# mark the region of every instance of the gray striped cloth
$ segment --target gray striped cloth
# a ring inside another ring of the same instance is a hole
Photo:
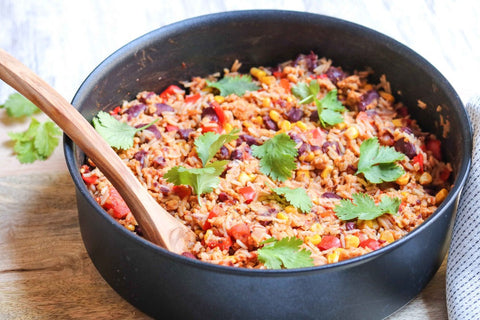
[[[472,168],[460,199],[455,223],[453,231],[447,265],[446,284],[446,296],[448,313],[449,319],[480,319],[480,97],[478,97],[471,102],[467,104],[467,110],[470,116],[474,132],[473,141]]]

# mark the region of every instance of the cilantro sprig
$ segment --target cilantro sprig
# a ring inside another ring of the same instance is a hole
[[[18,118],[26,116],[31,116],[36,113],[38,113],[41,111],[34,104],[19,93],[12,93],[7,99],[3,105],[0,105],[0,108],[5,108],[8,116],[14,118]]]
[[[165,173],[163,177],[169,182],[173,183],[175,185],[187,185],[192,187],[193,191],[198,197],[198,201],[200,204],[200,194],[212,192],[214,188],[218,187],[220,181],[219,177],[225,169],[228,162],[227,160],[210,162],[210,161],[224,144],[234,140],[238,138],[238,128],[227,134],[219,134],[208,132],[198,137],[195,142],[197,154],[202,161],[203,167],[201,168],[186,168],[182,166],[175,166]]]
[[[405,173],[404,168],[394,162],[402,160],[406,157],[403,153],[397,151],[392,147],[380,146],[377,137],[366,139],[360,146],[360,158],[359,158],[357,174],[362,173],[367,180],[372,183],[379,183],[391,181],[394,181]]]
[[[296,143],[285,133],[281,133],[266,141],[261,146],[251,145],[252,155],[260,159],[260,171],[265,174],[276,180],[284,181],[292,176],[292,170],[296,169],[295,157],[299,154],[296,148],[295,149]]]
[[[240,97],[244,95],[248,91],[255,91],[260,88],[254,83],[249,75],[245,75],[241,76],[237,75],[238,76],[226,76],[220,80],[216,82],[211,82],[207,80],[207,86],[219,90],[220,95],[225,97],[231,94],[234,94]]]
[[[266,267],[270,269],[293,268],[300,268],[313,266],[313,260],[309,251],[305,249],[300,249],[300,245],[302,245],[303,241],[295,237],[287,237],[277,240],[273,237],[262,242],[264,246],[260,249],[258,249],[258,260],[266,265]]]
[[[301,211],[301,212],[306,213],[310,211],[313,205],[312,202],[305,189],[299,188],[294,189],[287,187],[280,187],[272,189],[278,196],[284,197],[287,202]]]
[[[297,98],[301,99],[299,103],[302,104],[306,104],[314,102],[317,108],[320,123],[324,128],[328,125],[334,125],[343,122],[342,112],[346,110],[337,97],[337,90],[335,89],[328,92],[322,99],[318,100],[317,96],[318,96],[320,89],[319,84],[317,80],[312,80],[309,84],[302,82],[292,87],[291,91]]]
[[[152,125],[159,120],[158,118],[146,125],[139,128],[132,127],[126,123],[120,121],[111,115],[101,110],[92,120],[94,127],[98,133],[102,136],[109,145],[115,148],[120,149],[130,149],[133,145],[133,140],[136,133],[146,129]]]
[[[334,210],[338,218],[342,220],[351,220],[357,218],[363,220],[372,220],[386,213],[389,213],[393,215],[397,215],[401,201],[399,198],[392,198],[385,195],[381,197],[380,203],[376,206],[374,199],[368,195],[363,193],[352,194],[352,200],[344,199],[340,200],[340,204],[336,205]]]

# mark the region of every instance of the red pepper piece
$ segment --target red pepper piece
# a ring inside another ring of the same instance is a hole
[[[185,97],[184,102],[187,103],[195,103],[201,96],[200,92],[199,94],[198,92],[197,94]]]
[[[232,237],[237,240],[240,240],[242,243],[247,244],[248,238],[250,235],[250,230],[247,224],[243,223],[241,223],[235,225],[228,230],[228,234]]]
[[[207,230],[211,228],[211,223],[210,225],[209,219],[219,216],[224,214],[224,210],[219,206],[214,206],[211,211],[210,211],[208,216],[202,227],[203,230]]]
[[[381,248],[380,242],[376,240],[372,239],[368,239],[361,242],[360,242],[359,246],[364,247],[362,248],[367,248],[367,247],[373,250],[377,250],[377,249]]]
[[[218,122],[220,123],[222,127],[227,123],[227,119],[223,109],[216,101],[212,102],[211,104],[218,118]]]
[[[290,93],[290,81],[289,83],[288,79],[282,78],[279,83],[281,87],[285,90],[286,93]]]
[[[440,160],[442,159],[441,150],[441,141],[437,139],[431,139],[426,142],[426,149],[432,152],[433,156],[437,159]]]
[[[282,78],[283,76],[283,72],[279,71],[276,71],[272,73],[274,77],[278,78]]]
[[[169,132],[173,131],[177,131],[180,129],[176,126],[172,125],[166,125],[166,131]]]
[[[212,125],[207,126],[201,125],[202,133],[208,132],[212,132],[220,134],[223,132],[223,127],[217,124],[213,124],[212,122]]]
[[[247,187],[243,187],[238,190],[239,193],[244,197],[245,201],[247,204],[252,202],[255,198],[256,196],[256,192],[252,187],[248,186]]]
[[[175,85],[171,85],[161,93],[160,96],[163,100],[165,100],[167,99],[169,95],[174,95],[174,94],[183,92],[183,90],[182,89]]]
[[[317,246],[320,250],[325,250],[333,248],[337,248],[341,247],[341,244],[340,239],[335,236],[328,235],[324,235],[326,236],[323,236],[320,242]]]
[[[116,115],[121,111],[121,107],[119,106],[115,107],[111,112],[110,110],[110,115]]]
[[[440,179],[444,181],[447,181],[449,178],[451,173],[450,169],[446,168],[440,172]]]
[[[221,237],[223,238],[209,240],[207,243],[208,247],[213,248],[218,247],[222,250],[229,250],[232,244],[232,241],[230,237],[228,236],[226,237]]]
[[[110,187],[108,191],[108,197],[104,204],[103,203],[103,208],[111,214],[114,218],[119,219],[121,219],[125,217],[130,211],[130,210],[123,199],[118,192],[114,187]]]
[[[173,186],[172,191],[176,194],[182,199],[183,199],[191,195],[192,192],[191,187],[183,185],[179,185],[177,186]]]
[[[94,174],[90,175],[91,176],[86,176],[82,174],[82,178],[86,184],[90,185],[93,184],[97,181],[98,177]]]
[[[424,163],[423,154],[419,153],[412,159],[412,162],[413,164],[418,163],[420,167],[420,172],[423,173],[424,171]]]

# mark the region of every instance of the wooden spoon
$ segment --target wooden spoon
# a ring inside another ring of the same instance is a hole
[[[36,105],[56,123],[93,161],[118,191],[128,205],[146,238],[152,242],[165,248],[170,251],[180,254],[187,252],[196,237],[193,231],[171,215],[157,203],[113,150],[77,110],[57,92],[38,76],[19,61],[0,48],[0,78]]]

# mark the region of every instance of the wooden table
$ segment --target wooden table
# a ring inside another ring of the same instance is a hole
[[[0,4],[0,47],[8,51],[29,66],[68,99],[72,98],[82,81],[95,66],[109,54],[127,42],[151,30],[182,19],[209,13],[230,10],[270,8],[315,12],[346,19],[372,28],[405,43],[435,65],[451,82],[465,102],[479,91],[476,79],[480,69],[480,29],[476,19],[480,14],[480,6],[477,1],[341,1],[318,0],[314,1],[177,1],[62,1],[2,0]],[[148,318],[117,295],[98,274],[87,255],[79,233],[73,185],[65,164],[61,147],[47,161],[26,165],[19,164],[12,152],[12,145],[6,132],[25,130],[29,122],[9,119],[0,109],[0,215],[2,223],[0,229],[0,319],[144,319]],[[445,301],[445,261],[436,276],[423,292],[408,305],[392,316],[391,319],[443,319],[447,317]],[[13,90],[0,82],[0,104]]]

